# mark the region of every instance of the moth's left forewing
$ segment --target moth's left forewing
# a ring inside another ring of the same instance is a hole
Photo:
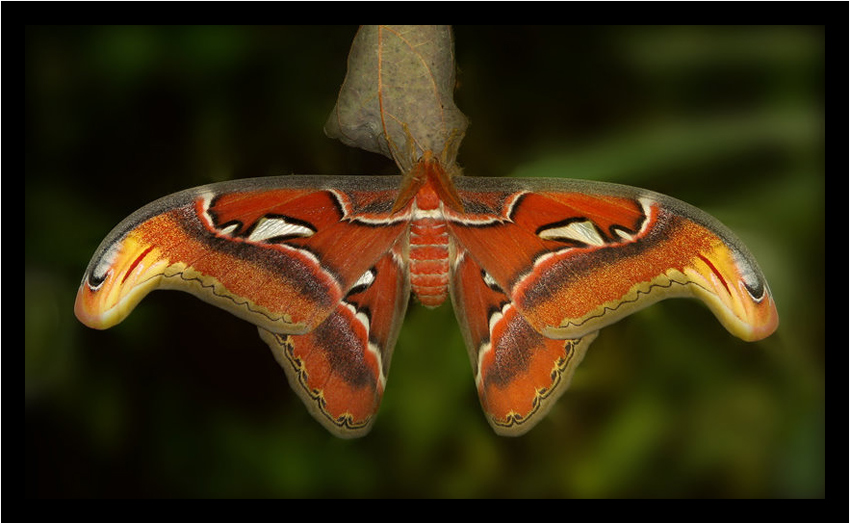
[[[151,203],[124,220],[105,239],[93,257],[81,283],[74,309],[80,321],[93,328],[107,328],[123,320],[146,294],[156,289],[174,289],[189,292],[267,330],[288,334],[308,333],[326,318],[360,277],[391,248],[407,226],[403,217],[394,220],[386,219],[399,180],[376,177],[290,177],[237,180],[183,191]]]

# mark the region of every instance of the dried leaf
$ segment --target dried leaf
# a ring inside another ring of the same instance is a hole
[[[355,37],[348,59],[348,70],[336,104],[325,126],[325,133],[332,138],[339,138],[343,143],[393,158],[403,172],[407,172],[426,151],[444,155],[444,162],[450,166],[454,161],[457,150],[468,123],[467,119],[454,104],[455,68],[453,40],[450,26],[362,26]]]

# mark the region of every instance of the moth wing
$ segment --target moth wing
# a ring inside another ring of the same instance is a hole
[[[397,177],[310,177],[290,176],[241,180],[210,185],[177,193],[149,204],[123,221],[106,237],[87,268],[76,299],[75,314],[89,327],[104,329],[121,322],[147,293],[156,289],[183,290],[274,333],[295,334],[310,332],[331,315],[358,280],[384,256],[406,229],[406,221],[387,219],[399,181]]]
[[[488,420],[498,434],[519,436],[535,425],[567,388],[574,372],[600,328],[661,299],[682,296],[700,298],[730,332],[749,341],[763,338],[777,329],[778,317],[769,288],[752,255],[727,228],[700,210],[671,198],[633,188],[601,183],[558,180],[459,179],[457,183],[465,212],[461,214],[448,209],[448,225],[454,253],[450,287],[453,304],[469,351],[480,399]]]
[[[673,198],[635,188],[598,182],[537,179],[458,179],[458,188],[468,213],[454,216],[449,222],[450,235],[505,292],[521,315],[535,330],[548,337],[560,339],[580,338],[664,298],[688,296],[704,302],[728,331],[746,341],[756,341],[769,335],[778,327],[778,314],[767,281],[746,246],[727,228],[707,213]]]
[[[290,335],[271,332],[261,327],[260,333],[285,371],[290,384],[299,395],[311,413],[320,423],[337,436],[349,438],[364,436],[370,429],[384,392],[391,357],[405,313],[410,293],[406,263],[398,250],[394,250],[381,258],[338,304],[334,312],[310,332],[302,335]]]
[[[523,317],[508,297],[467,253],[460,251],[452,271],[450,288],[453,305],[470,354],[477,389],[483,410],[492,427],[500,435],[517,436],[525,433],[541,420],[568,387],[574,372],[597,333],[589,333],[578,339],[556,339],[548,338],[535,330]]]

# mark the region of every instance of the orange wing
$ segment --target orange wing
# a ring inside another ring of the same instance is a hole
[[[397,192],[398,178],[296,177],[292,176],[218,184],[178,193],[150,204],[125,220],[107,237],[92,260],[79,289],[74,311],[87,326],[105,329],[123,320],[146,294],[155,289],[176,289],[188,292],[255,324],[309,410],[325,427],[343,438],[366,434],[381,401],[390,359],[409,297],[407,262],[401,250],[407,234],[408,218],[403,212],[392,218],[388,214]]]
[[[504,180],[460,178],[457,185],[467,213],[449,213],[449,230],[459,256],[453,265],[452,295],[471,357],[481,400],[490,422],[499,433],[520,434],[532,427],[567,385],[574,368],[599,329],[661,299],[680,296],[700,298],[732,334],[750,341],[765,338],[778,327],[778,314],[764,276],[743,244],[725,227],[702,211],[669,197],[625,186],[568,180]]]

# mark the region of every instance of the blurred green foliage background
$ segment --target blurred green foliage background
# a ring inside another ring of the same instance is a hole
[[[455,27],[459,106],[472,121],[459,158],[468,175],[588,178],[631,184],[665,193],[703,208],[735,230],[756,255],[775,295],[782,321],[776,335],[751,345],[728,335],[704,306],[691,300],[666,300],[601,331],[567,392],[544,421],[523,438],[494,436],[479,408],[466,352],[450,306],[431,311],[412,304],[398,343],[382,408],[371,435],[348,442],[331,437],[307,413],[253,327],[184,293],[153,293],[118,327],[102,332],[87,329],[73,317],[73,300],[88,259],[111,228],[136,209],[161,196],[196,185],[235,178],[284,174],[394,174],[391,161],[328,140],[321,131],[345,73],[345,56],[357,27],[28,27],[26,31],[25,462],[28,497],[821,497],[825,495],[824,322],[824,30],[818,27]]]

